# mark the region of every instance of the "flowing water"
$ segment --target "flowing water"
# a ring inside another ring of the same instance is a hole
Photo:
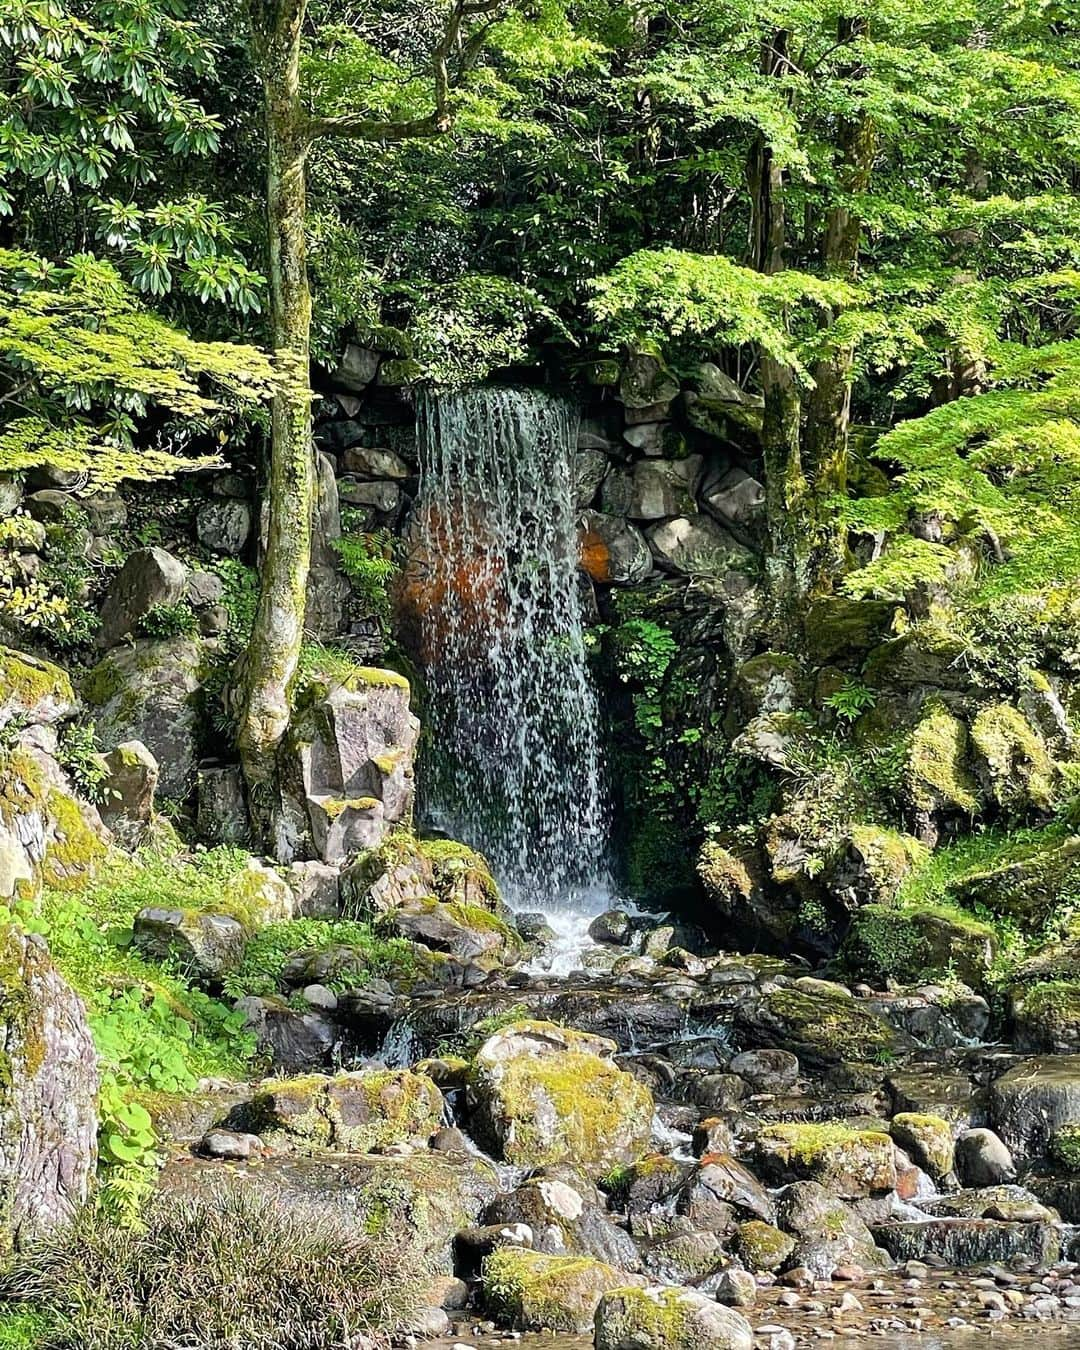
[[[504,388],[425,396],[420,412],[421,486],[413,527],[412,572],[421,588],[419,651],[429,702],[431,762],[426,765],[424,813],[429,824],[484,851],[513,907],[583,915],[610,904],[608,864],[609,813],[600,740],[597,698],[586,661],[583,609],[579,587],[573,473],[578,415],[569,403],[539,391]],[[568,949],[584,933],[566,932]]]

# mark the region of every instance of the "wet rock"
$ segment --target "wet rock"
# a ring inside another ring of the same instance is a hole
[[[477,1134],[506,1161],[535,1166],[570,1161],[598,1178],[615,1166],[629,1162],[646,1150],[650,1136],[654,1101],[646,1088],[611,1062],[616,1046],[609,1040],[544,1022],[518,1022],[495,1034],[479,1049],[470,1076],[468,1100],[472,1123]]]
[[[799,1075],[799,1062],[796,1056],[788,1051],[775,1049],[765,1049],[744,1052],[736,1056],[730,1063],[730,1071],[744,1079],[753,1091],[764,1093],[782,1093],[795,1086]]]
[[[506,1248],[519,1248],[533,1249],[534,1231],[525,1223],[486,1223],[461,1230],[455,1237],[455,1270],[465,1278],[472,1279],[479,1275],[484,1261],[494,1252]]]
[[[218,1128],[207,1130],[197,1145],[197,1152],[205,1157],[228,1161],[241,1161],[249,1159],[262,1151],[263,1143],[259,1137],[252,1134]]]
[[[1080,1055],[1074,1056],[1046,1056],[1022,1062],[993,1083],[990,1095],[991,1118],[997,1133],[1016,1161],[1037,1158],[1046,1153],[1050,1140],[1062,1126],[1080,1119]]]
[[[67,1222],[85,1201],[96,1162],[98,1070],[97,1060],[82,1002],[53,967],[44,940],[9,927],[0,933],[0,1249],[24,1246]]]
[[[485,1305],[499,1323],[521,1331],[545,1330],[583,1334],[591,1329],[598,1305],[606,1292],[630,1284],[637,1278],[591,1258],[554,1256],[522,1249],[503,1248],[492,1253],[482,1264],[481,1283]]]
[[[954,1130],[974,1124],[976,1115],[984,1109],[967,1074],[935,1069],[931,1071],[898,1071],[891,1074],[886,1081],[886,1088],[890,1095],[894,1114],[909,1112],[940,1117],[950,1122]]]
[[[689,456],[682,460],[646,459],[637,461],[630,470],[626,506],[620,513],[636,521],[654,521],[673,516],[688,515],[696,511],[695,491],[700,480],[703,462],[700,456]],[[614,480],[609,476],[607,487]]]
[[[248,996],[236,1002],[236,1010],[243,1015],[245,1028],[255,1034],[258,1052],[267,1059],[273,1067],[285,1071],[296,1071],[326,1064],[337,1039],[335,1027],[325,1016],[316,1012],[303,1012],[290,1006],[285,1000],[277,997]]]
[[[154,607],[177,605],[183,597],[189,573],[185,565],[162,548],[138,549],[130,555],[108,589],[101,611],[101,626],[97,642],[102,647],[113,646],[135,631],[140,620]]]
[[[724,1112],[736,1108],[748,1092],[744,1081],[734,1074],[693,1074],[682,1079],[679,1085],[679,1095],[711,1113]]]
[[[896,1175],[893,1143],[887,1134],[850,1129],[842,1125],[782,1124],[768,1127],[758,1135],[755,1144],[756,1156],[763,1176],[775,1184],[804,1180],[815,1180],[837,1196],[852,1199],[890,1191],[895,1187]]]
[[[246,941],[246,930],[237,919],[229,915],[147,906],[136,914],[133,924],[133,943],[138,949],[158,961],[171,960],[197,978],[215,982],[237,967],[242,959]]]
[[[731,1267],[722,1272],[716,1286],[716,1297],[719,1303],[740,1308],[753,1307],[757,1298],[757,1284],[753,1274],[737,1267]]]
[[[721,1227],[728,1227],[727,1219],[733,1209],[743,1217],[752,1217],[771,1223],[774,1218],[773,1202],[764,1187],[750,1171],[729,1155],[705,1156],[680,1190],[677,1206],[678,1212],[688,1215],[699,1229],[716,1227],[713,1216],[719,1216]]]
[[[582,568],[593,581],[599,584],[629,585],[639,585],[653,571],[653,558],[647,542],[641,532],[621,518],[593,511],[585,511],[579,523],[579,549]]]
[[[887,1254],[875,1246],[870,1229],[855,1213],[816,1182],[796,1182],[782,1190],[776,1198],[777,1225],[795,1237],[796,1246],[788,1259],[792,1268],[784,1279],[798,1281],[794,1271],[803,1270],[812,1278],[828,1279],[837,1268],[855,1263],[867,1269],[881,1268],[889,1262]]]
[[[632,939],[634,928],[633,922],[628,914],[618,909],[612,909],[598,916],[589,926],[588,933],[595,941],[623,946],[628,945]]]
[[[699,1122],[692,1133],[692,1151],[696,1157],[717,1153],[732,1153],[734,1146],[734,1136],[729,1120],[722,1118],[712,1117]]]
[[[528,1181],[508,1194],[496,1198],[482,1218],[486,1224],[527,1226],[531,1232],[533,1249],[551,1254],[584,1254],[626,1270],[637,1270],[640,1263],[634,1242],[625,1231],[614,1224],[586,1188],[579,1189],[562,1180],[541,1176]]]
[[[955,1143],[955,1165],[961,1181],[965,1186],[977,1187],[994,1186],[1009,1183],[1015,1179],[1016,1173],[1011,1153],[1001,1139],[991,1129],[975,1128],[963,1132]]]
[[[586,447],[577,451],[573,461],[573,477],[576,507],[580,510],[589,507],[594,500],[607,474],[610,463],[608,456],[602,449]]]
[[[691,1173],[691,1166],[662,1153],[650,1153],[638,1160],[619,1174],[617,1182],[612,1189],[613,1202],[621,1212],[628,1214],[646,1213],[662,1205],[680,1189]]]
[[[383,916],[379,924],[380,930],[464,959],[488,956],[501,963],[512,962],[520,956],[522,950],[515,933],[501,918],[478,906],[442,903],[429,896],[422,899],[410,900]]]
[[[204,668],[203,646],[197,638],[179,637],[160,641],[141,640],[110,652],[86,675],[81,692],[92,707],[98,736],[104,743],[116,745],[136,739],[147,747],[159,765],[158,792],[165,797],[182,800],[194,783],[198,754],[198,696]]]
[[[345,349],[339,365],[332,373],[331,380],[335,386],[356,394],[363,393],[376,377],[380,359],[379,353],[373,350],[350,342]]]
[[[750,1325],[741,1314],[691,1289],[650,1287],[637,1289],[623,1288],[604,1295],[596,1311],[594,1338],[595,1350],[753,1350],[754,1336]]]
[[[251,506],[246,501],[234,499],[220,499],[205,503],[199,510],[196,517],[196,532],[200,543],[211,551],[230,557],[237,557],[243,553],[251,534],[253,519]]]
[[[752,1220],[738,1226],[735,1241],[735,1251],[750,1272],[759,1273],[777,1270],[788,1260],[795,1248],[795,1240],[788,1234],[766,1222]]]
[[[735,1030],[747,1048],[774,1048],[787,1050],[795,1054],[802,1065],[824,1070],[845,1060],[872,1061],[895,1050],[901,1038],[883,1019],[868,1011],[836,986],[817,988],[800,983],[774,989],[760,997],[740,1002],[734,1013]]]
[[[940,1118],[910,1113],[901,1113],[893,1117],[890,1123],[890,1133],[895,1142],[908,1153],[915,1163],[927,1173],[935,1182],[940,1182],[952,1172],[954,1161],[954,1142],[951,1128],[947,1122]]]
[[[641,409],[664,403],[669,403],[679,394],[679,382],[665,363],[658,350],[651,344],[642,344],[639,349],[630,354],[626,360],[619,379],[618,397],[627,409]]]
[[[1005,1223],[992,1220],[958,1218],[884,1224],[873,1229],[875,1241],[898,1261],[933,1257],[951,1266],[964,1267],[995,1261],[1012,1261],[1022,1257],[1045,1265],[1056,1261],[1060,1254],[1060,1233],[1054,1225],[1039,1223]]]

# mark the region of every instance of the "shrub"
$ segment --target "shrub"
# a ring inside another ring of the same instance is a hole
[[[0,1299],[47,1311],[54,1320],[37,1343],[44,1350],[132,1350],[138,1347],[197,1346],[202,1350],[339,1350],[362,1336],[394,1325],[412,1309],[419,1272],[408,1270],[395,1243],[376,1242],[311,1207],[279,1208],[270,1198],[249,1192],[226,1192],[212,1199],[189,1200],[160,1196],[147,1207],[145,1231],[120,1230],[94,1211],[83,1211],[70,1232],[48,1239],[18,1257],[0,1277]]]

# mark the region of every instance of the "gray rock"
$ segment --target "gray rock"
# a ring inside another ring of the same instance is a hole
[[[634,931],[632,919],[625,911],[614,909],[605,912],[592,921],[588,930],[589,936],[599,942],[623,946],[629,945]]]
[[[214,1128],[206,1132],[198,1143],[197,1150],[202,1156],[231,1161],[246,1160],[263,1150],[263,1142],[257,1135],[219,1128]]]
[[[135,946],[148,955],[158,960],[174,960],[199,978],[216,980],[236,967],[242,959],[247,937],[242,924],[232,916],[158,907],[146,907],[136,915],[133,925],[133,941]]]
[[[338,482],[338,493],[341,501],[353,506],[370,507],[384,515],[389,515],[397,511],[401,503],[401,491],[397,483],[390,481],[362,481],[342,477]]]
[[[324,1015],[316,1011],[302,1012],[289,1006],[284,1000],[272,997],[248,996],[238,1001],[234,1008],[244,1016],[245,1027],[255,1035],[259,1053],[268,1057],[275,1069],[293,1072],[309,1070],[327,1063],[337,1038],[335,1027]]]
[[[316,508],[313,514],[312,547],[312,568],[335,568],[338,563],[338,556],[333,545],[341,536],[340,506],[334,462],[325,453],[317,453],[316,458]]]
[[[678,1212],[689,1216],[697,1228],[714,1228],[710,1216],[716,1208],[732,1207],[744,1217],[772,1223],[775,1217],[773,1202],[765,1188],[749,1170],[731,1155],[706,1155],[682,1188],[677,1203]]]
[[[248,479],[237,473],[229,471],[216,475],[212,481],[210,490],[213,495],[219,497],[232,497],[248,500],[253,496],[252,485]]]
[[[683,1287],[669,1288],[654,1287],[644,1289],[624,1288],[604,1294],[595,1313],[594,1350],[687,1350],[754,1350],[753,1328],[741,1314],[692,1289]]]
[[[1022,1062],[992,1084],[990,1096],[991,1122],[1015,1161],[1025,1161],[1043,1156],[1052,1137],[1062,1126],[1080,1120],[1080,1055],[1042,1056]]]
[[[98,1070],[84,1005],[53,967],[44,940],[9,927],[0,934],[0,967],[3,983],[0,997],[0,1187],[0,1247],[21,1247],[67,1222],[86,1199],[96,1162]]]
[[[1004,1222],[988,1219],[949,1218],[924,1221],[881,1224],[873,1230],[875,1241],[897,1261],[930,1257],[951,1267],[964,1267],[995,1262],[1009,1262],[1025,1258],[1046,1266],[1056,1262],[1060,1255],[1060,1232],[1056,1225],[1042,1222],[1024,1223]]]
[[[997,1186],[1015,1181],[1016,1171],[1010,1151],[998,1135],[988,1128],[975,1128],[964,1131],[955,1142],[955,1166],[960,1179],[965,1186],[976,1187]]]
[[[337,995],[331,990],[320,984],[308,984],[302,991],[302,996],[309,1007],[322,1012],[331,1013],[337,1010],[339,1001]]]
[[[34,520],[46,523],[61,523],[74,511],[83,516],[78,499],[70,493],[57,488],[49,487],[32,492],[25,500],[26,510]]]
[[[732,467],[717,477],[707,480],[702,490],[702,500],[708,510],[723,524],[750,530],[764,520],[765,508],[765,490],[763,484],[738,467]]]
[[[305,632],[325,640],[340,636],[348,630],[350,605],[352,594],[351,586],[336,564],[330,565],[315,565],[310,569],[305,614]]]
[[[189,572],[184,564],[163,549],[154,547],[133,552],[109,587],[101,612],[101,627],[97,641],[103,647],[113,646],[135,631],[140,620],[154,607],[176,605],[183,597]]]
[[[122,497],[116,492],[100,492],[80,499],[80,504],[86,513],[90,530],[96,535],[109,535],[123,529],[127,522],[127,507]]]
[[[139,741],[133,740],[118,745],[103,757],[108,770],[108,777],[102,785],[106,795],[101,811],[102,819],[109,828],[115,830],[124,824],[137,827],[145,826],[152,819],[159,772],[157,761],[147,747]]]
[[[189,575],[184,596],[185,600],[196,610],[206,609],[217,605],[221,600],[224,593],[224,584],[221,577],[216,573],[201,569],[195,569]]]
[[[750,1272],[733,1266],[722,1272],[717,1283],[716,1294],[718,1302],[735,1307],[752,1307],[756,1303],[757,1291],[757,1282]]]
[[[655,350],[641,350],[630,355],[623,368],[619,382],[619,398],[627,408],[644,408],[653,405],[672,401],[679,393],[678,381]]]
[[[295,896],[294,908],[298,917],[317,918],[337,918],[340,914],[341,903],[340,892],[340,875],[338,869],[318,861],[293,862],[287,871],[287,878]]]
[[[144,744],[159,764],[159,794],[178,800],[185,796],[194,782],[198,753],[198,710],[195,703],[203,664],[203,646],[198,639],[180,637],[164,640],[144,640],[110,651],[84,680],[82,692],[88,703],[93,706],[98,735],[106,745],[136,740]]]
[[[346,473],[361,479],[403,481],[412,476],[413,470],[400,455],[389,449],[374,447],[353,446],[345,451],[343,458],[343,465]]]
[[[242,845],[248,842],[250,837],[250,825],[246,804],[242,772],[239,765],[215,765],[200,768],[197,777],[197,827],[200,837],[209,842],[219,844]]]
[[[375,378],[380,360],[379,353],[370,349],[350,342],[345,349],[340,364],[330,377],[336,386],[353,393],[363,393]]]
[[[580,510],[589,507],[595,498],[608,472],[610,462],[603,450],[595,448],[578,449],[573,462],[573,477],[576,507]]]
[[[730,571],[747,573],[754,567],[754,554],[707,515],[679,517],[652,528],[647,533],[650,549],[661,568],[678,575],[719,577]]]
[[[250,505],[245,501],[234,499],[220,499],[205,503],[198,511],[196,519],[196,531],[200,543],[214,552],[233,557],[239,556],[244,550],[250,537],[253,519]]]
[[[744,1051],[732,1060],[729,1067],[731,1072],[743,1078],[754,1091],[772,1093],[784,1092],[795,1086],[799,1075],[799,1062],[797,1057],[789,1051],[774,1049]]]
[[[658,520],[674,516],[688,516],[696,512],[695,492],[701,477],[703,460],[700,456],[693,455],[679,460],[641,460],[634,464],[632,471],[632,483],[626,515],[635,520]]]
[[[483,1214],[485,1224],[527,1226],[533,1236],[530,1244],[533,1249],[551,1254],[580,1254],[589,1255],[625,1270],[638,1270],[640,1265],[637,1250],[631,1237],[609,1218],[589,1188],[579,1188],[556,1178],[542,1175],[525,1182],[510,1193],[497,1197]]]
[[[586,511],[579,522],[579,545],[583,570],[598,584],[637,585],[646,579],[654,569],[652,555],[643,535],[633,526],[618,517],[593,511]]]

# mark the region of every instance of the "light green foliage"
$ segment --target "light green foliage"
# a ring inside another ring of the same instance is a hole
[[[64,725],[58,738],[57,759],[70,778],[79,795],[99,806],[104,804],[106,799],[105,782],[109,775],[102,757],[94,721],[72,721]]]
[[[173,605],[160,604],[152,607],[139,619],[139,628],[144,635],[152,638],[165,639],[183,636],[194,636],[198,631],[198,620],[190,605],[182,601]]]
[[[290,958],[313,954],[333,948],[340,950],[340,961],[331,964],[321,982],[338,992],[361,987],[374,978],[406,977],[416,969],[416,959],[412,945],[404,939],[378,936],[369,924],[348,920],[323,920],[303,918],[265,926],[249,940],[240,967],[225,978],[227,996],[234,999],[251,994],[268,995],[283,992],[282,972]]]
[[[28,1308],[7,1308],[0,1305],[0,1350],[37,1350],[46,1345],[54,1324],[50,1315]]]
[[[1075,1125],[1066,1125],[1056,1132],[1051,1141],[1050,1150],[1055,1159],[1070,1172],[1080,1173],[1080,1124]]]
[[[842,686],[824,700],[824,704],[833,711],[841,722],[849,724],[857,720],[864,711],[874,707],[877,696],[874,691],[856,680],[847,679]]]
[[[384,634],[388,631],[391,618],[391,604],[389,588],[399,570],[393,556],[393,541],[388,531],[383,530],[370,534],[346,534],[334,542],[333,546],[338,555],[342,570],[373,616],[377,619]]]

